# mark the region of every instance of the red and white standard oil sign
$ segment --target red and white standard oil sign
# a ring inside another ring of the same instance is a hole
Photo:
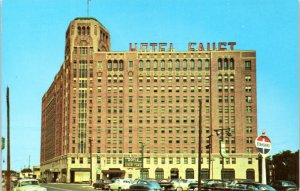
[[[270,139],[266,136],[262,135],[262,136],[257,137],[255,141],[255,144],[257,148],[259,153],[263,155],[264,155],[268,154],[271,149],[272,146],[271,143]]]

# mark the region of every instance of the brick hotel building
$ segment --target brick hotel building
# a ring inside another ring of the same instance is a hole
[[[59,178],[61,182],[78,182],[89,181],[91,172],[92,180],[119,177],[129,178],[148,177],[159,179],[164,178],[198,178],[199,113],[201,113],[201,121],[202,177],[218,179],[222,178],[246,178],[258,180],[258,157],[254,142],[257,134],[256,79],[256,51],[234,50],[235,43],[207,43],[203,49],[203,43],[189,43],[188,51],[174,51],[173,44],[159,43],[151,43],[131,44],[128,52],[111,51],[110,33],[100,22],[93,18],[76,18],[70,24],[66,32],[66,41],[64,62],[49,88],[42,98],[41,159],[41,174],[50,181]],[[222,132],[227,156],[223,161],[220,152],[220,143]],[[201,103],[201,111],[199,107],[199,99]],[[141,156],[143,160],[141,171]]]

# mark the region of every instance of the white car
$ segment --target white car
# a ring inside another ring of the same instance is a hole
[[[179,191],[188,190],[188,185],[192,182],[189,178],[189,180],[183,179],[174,179],[170,182],[173,184],[173,188],[175,191]]]
[[[43,187],[40,186],[38,180],[34,179],[20,179],[17,184],[13,189],[13,191],[47,191],[47,189]]]
[[[133,182],[130,180],[132,179],[116,179],[114,183],[109,184],[110,188],[110,190],[128,190],[131,184],[132,186]]]

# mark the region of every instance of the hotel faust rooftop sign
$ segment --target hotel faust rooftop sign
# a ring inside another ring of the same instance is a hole
[[[222,42],[214,43],[216,42],[210,43],[201,43],[189,42],[188,45],[188,51],[224,51],[229,50],[233,51],[236,44],[236,42]],[[152,52],[161,52],[170,51],[172,52],[174,50],[173,43],[139,43],[141,44],[135,43],[130,43],[129,46],[129,51],[134,51],[147,52],[151,51]]]
[[[136,167],[141,168],[142,166],[142,158],[136,157],[124,157],[124,161],[123,166],[126,167]]]

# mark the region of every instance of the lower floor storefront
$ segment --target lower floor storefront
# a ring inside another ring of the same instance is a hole
[[[198,179],[198,160],[197,155],[158,155],[145,157],[142,163],[139,154],[127,156],[115,154],[94,154],[91,161],[89,155],[79,154],[74,155],[70,154],[63,157],[57,158],[41,165],[41,177],[49,182],[83,183],[94,182],[99,179],[134,178],[154,178],[158,180],[165,179]],[[204,155],[201,165],[201,178],[206,179],[250,179],[258,181],[259,177],[257,154],[249,155],[237,154],[223,159],[224,163],[218,154],[213,154],[210,161],[208,160],[208,156]]]

